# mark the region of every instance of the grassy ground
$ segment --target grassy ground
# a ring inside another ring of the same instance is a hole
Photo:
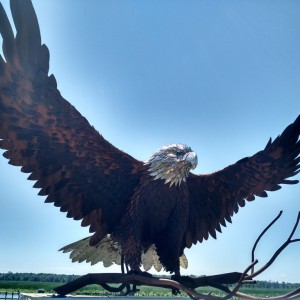
[[[6,292],[25,292],[30,293],[37,292],[37,290],[42,289],[47,293],[53,293],[53,289],[62,283],[36,282],[22,282],[4,281],[0,281],[0,293]],[[244,288],[240,290],[241,292],[257,296],[264,297],[268,296],[268,297],[281,295],[286,293],[290,290],[284,289],[273,289],[265,288],[267,289],[251,287],[253,288]],[[159,288],[143,286],[144,287],[139,287],[140,291],[139,290],[138,295],[143,296],[172,296],[171,291],[168,289]],[[97,285],[90,285],[78,290],[76,294],[95,295],[104,295],[108,294],[106,291]],[[198,289],[199,292],[207,294],[207,293],[211,292],[216,295],[221,295],[221,292],[215,290],[209,287]],[[181,296],[186,297],[186,294],[182,293]]]

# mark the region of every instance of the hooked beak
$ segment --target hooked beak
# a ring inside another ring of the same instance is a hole
[[[191,165],[191,169],[193,169],[194,170],[197,166],[198,162],[197,155],[195,152],[189,152],[184,155],[183,160],[184,160],[190,163]]]

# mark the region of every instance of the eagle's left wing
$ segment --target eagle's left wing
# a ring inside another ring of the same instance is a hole
[[[124,211],[128,200],[132,194],[140,176],[137,170],[144,164],[118,149],[104,139],[74,107],[62,97],[56,85],[56,81],[53,75],[49,76],[49,52],[47,47],[41,44],[41,39],[38,22],[30,0],[11,0],[11,8],[16,30],[15,36],[3,7],[0,2],[0,30],[3,40],[3,52],[4,56],[0,55],[0,148],[6,150],[3,155],[8,159],[11,165],[21,166],[21,172],[30,173],[29,179],[37,181],[34,186],[42,190],[38,193],[47,197],[45,202],[52,202],[70,217],[77,220],[83,219],[82,226],[90,226],[90,232],[95,232],[94,237],[95,244],[107,234],[112,232],[119,223],[120,218]]]
[[[273,141],[271,139],[263,150],[250,157],[247,157],[217,172],[207,175],[200,175],[190,174],[187,180],[189,191],[190,210],[187,227],[183,243],[183,247],[189,247],[194,243],[201,242],[211,236],[216,238],[216,230],[221,232],[221,225],[226,226],[226,221],[231,222],[231,218],[233,214],[238,212],[239,208],[244,206],[246,201],[250,201],[254,200],[255,196],[264,197],[268,196],[266,191],[274,191],[281,188],[280,184],[295,184],[299,181],[286,179],[295,175],[299,172],[300,166],[299,162],[300,144],[299,138],[300,130],[300,114],[296,120],[285,129],[282,134]]]

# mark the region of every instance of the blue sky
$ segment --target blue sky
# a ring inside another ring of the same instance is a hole
[[[194,173],[209,173],[220,169],[262,149],[270,137],[274,138],[300,114],[300,1],[254,1],[182,1],[172,0],[133,1],[52,0],[48,1],[33,1],[39,20],[43,42],[49,47],[51,72],[55,74],[61,94],[76,107],[104,137],[119,148],[144,161],[160,146],[171,143],[186,143],[198,154],[198,166]],[[0,230],[1,241],[0,254],[0,272],[47,272],[73,274],[107,271],[99,264],[92,268],[87,264],[72,264],[67,255],[56,251],[61,247],[88,235],[88,229],[80,227],[80,223],[67,218],[56,208],[43,202],[32,187],[33,183],[25,180],[27,176],[19,172],[18,168],[9,166],[4,158],[0,160],[0,191],[1,207]],[[277,225],[269,232],[257,249],[257,257],[262,265],[287,237],[293,225],[300,207],[300,185],[284,186],[282,190],[272,193],[266,199],[260,198],[242,208],[216,240],[211,239],[186,251],[190,268],[182,273],[200,275],[243,270],[249,265],[251,248],[256,238],[268,223],[283,209],[284,214]],[[259,279],[300,282],[300,268],[295,266],[300,256],[300,244],[292,244],[282,255]],[[7,9],[8,2],[2,1]],[[120,269],[112,268],[108,271],[115,271]],[[295,236],[300,237],[300,229]]]

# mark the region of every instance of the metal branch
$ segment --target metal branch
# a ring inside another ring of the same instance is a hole
[[[284,211],[280,211],[280,212],[276,218],[272,220],[272,221],[261,233],[258,237],[257,240],[256,240],[251,252],[251,261],[253,262],[255,259],[255,251],[258,244],[263,235],[268,231],[271,226],[273,226],[273,225],[281,216],[283,212]],[[254,265],[253,268],[251,270],[251,274],[255,273],[254,272]]]
[[[238,290],[243,283],[243,279],[248,271],[252,268],[252,263],[245,271],[241,277],[240,280],[234,289],[229,289],[224,286],[221,289],[221,290],[228,294],[222,297],[218,296],[206,295],[198,292],[193,289],[186,286],[179,282],[172,280],[152,277],[140,275],[130,274],[111,273],[93,274],[88,274],[81,277],[71,282],[54,289],[58,294],[63,296],[86,285],[91,284],[97,284],[101,285],[108,282],[111,283],[119,283],[126,284],[143,285],[161,287],[171,289],[175,288],[180,290],[184,292],[193,298],[208,300],[212,300],[229,299],[234,296],[238,296],[242,299],[256,300],[261,299],[275,300],[288,299],[295,299],[300,296],[300,288],[296,290],[285,295],[279,297],[263,298],[259,298],[238,292]],[[218,286],[216,288],[220,289]],[[189,279],[193,280],[192,278]]]
[[[290,237],[289,235],[288,239],[291,240],[298,226],[300,219],[300,212],[299,210],[298,214],[295,224],[292,231],[291,232]]]
[[[292,238],[299,224],[300,218],[300,212],[298,212],[298,215],[294,226],[289,236],[285,242],[279,247],[268,262],[261,268],[257,271],[252,273],[249,277],[251,279],[257,276],[263,272],[272,265],[272,264],[281,253],[289,244],[300,241],[300,239],[296,239],[292,240]],[[274,222],[273,223],[274,225]]]
[[[185,292],[189,295],[199,298],[207,300],[211,300],[220,299],[215,297],[199,293],[194,290],[187,287],[178,282],[173,280],[157,278],[146,276],[131,274],[107,273],[100,274],[88,274],[81,277],[73,281],[62,286],[58,287],[54,289],[58,294],[63,296],[81,288],[89,284],[97,284],[101,285],[108,282],[113,283],[122,283],[138,285],[144,285],[160,287],[167,288],[175,288],[181,290]]]

